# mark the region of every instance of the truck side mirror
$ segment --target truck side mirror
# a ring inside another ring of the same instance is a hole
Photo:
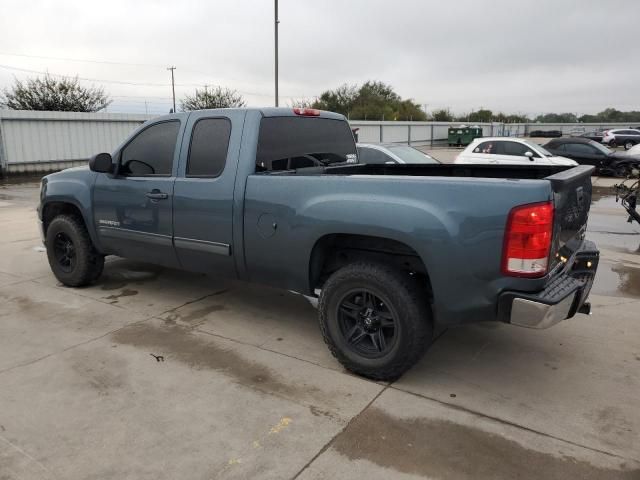
[[[107,153],[100,153],[91,157],[89,161],[89,167],[91,171],[102,173],[111,173],[113,170],[113,160],[111,154]]]
[[[526,151],[528,152],[525,152],[524,156],[527,157],[530,161],[534,161],[534,154],[530,151]]]

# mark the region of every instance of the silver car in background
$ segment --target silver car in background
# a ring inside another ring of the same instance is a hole
[[[357,147],[358,163],[371,164],[439,164],[440,162],[432,157],[408,145],[388,143],[374,144],[358,143]]]

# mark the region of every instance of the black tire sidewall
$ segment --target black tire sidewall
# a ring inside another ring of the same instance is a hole
[[[86,284],[92,273],[94,273],[95,267],[93,263],[95,255],[92,250],[92,246],[87,237],[86,231],[81,230],[84,228],[75,218],[64,215],[53,219],[47,229],[45,243],[49,264],[53,273],[59,281],[68,286],[80,286]],[[64,233],[70,239],[74,246],[76,254],[76,264],[73,270],[66,272],[62,269],[55,257],[54,248],[55,237],[60,233]]]
[[[404,324],[406,312],[398,308],[395,302],[375,283],[367,280],[354,278],[343,282],[329,293],[325,314],[327,331],[337,348],[352,362],[356,362],[368,368],[383,367],[389,363],[391,359],[397,356],[407,330]],[[351,349],[342,334],[337,313],[340,301],[348,292],[364,287],[378,297],[390,308],[396,319],[396,336],[393,348],[383,356],[376,358],[368,358],[360,355]]]
[[[626,141],[624,144],[625,151],[626,150],[628,150],[634,146],[634,143],[630,141]]]
[[[334,273],[324,285],[320,296],[319,307],[320,326],[326,343],[334,356],[350,371],[377,380],[392,380],[397,378],[415,363],[425,351],[432,338],[433,332],[429,309],[426,301],[418,289],[416,282],[407,275],[388,266],[371,263],[349,265]],[[396,337],[394,347],[383,356],[376,358],[369,358],[359,354],[348,346],[340,329],[337,312],[339,303],[348,292],[357,288],[366,288],[380,298],[395,315],[396,327]]]

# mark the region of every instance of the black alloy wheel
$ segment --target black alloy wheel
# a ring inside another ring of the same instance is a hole
[[[419,279],[393,265],[377,262],[360,261],[348,264],[333,272],[322,286],[318,306],[320,327],[325,341],[331,352],[343,366],[352,372],[376,380],[392,381],[396,379],[417,362],[433,340],[433,324],[427,292]]]
[[[75,246],[70,237],[65,232],[58,232],[54,241],[54,250],[55,258],[58,263],[61,270],[68,273],[73,271],[77,263],[77,254]]]
[[[348,292],[339,302],[337,315],[341,334],[351,350],[367,358],[378,358],[385,355],[393,349],[397,336],[397,314],[379,297],[367,289],[359,289]]]
[[[102,273],[104,266],[104,256],[97,252],[93,245],[89,234],[81,217],[75,215],[63,214],[55,217],[45,225],[45,245],[47,253],[47,258],[52,271],[57,279],[66,286],[73,287],[85,286],[95,281]]]

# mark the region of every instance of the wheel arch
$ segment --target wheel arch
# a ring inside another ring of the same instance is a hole
[[[321,288],[331,274],[345,265],[359,261],[368,261],[391,264],[397,268],[417,277],[424,287],[430,302],[433,295],[433,291],[428,269],[424,261],[414,248],[404,242],[394,239],[380,236],[338,233],[330,233],[318,238],[311,251],[308,270],[309,274],[309,290],[313,292]]]
[[[44,203],[42,207],[42,225],[43,235],[46,237],[47,230],[52,220],[58,216],[63,215],[73,215],[77,217],[81,220],[89,235],[94,246],[97,246],[95,234],[82,209],[78,204],[71,200],[65,199],[52,199]]]

